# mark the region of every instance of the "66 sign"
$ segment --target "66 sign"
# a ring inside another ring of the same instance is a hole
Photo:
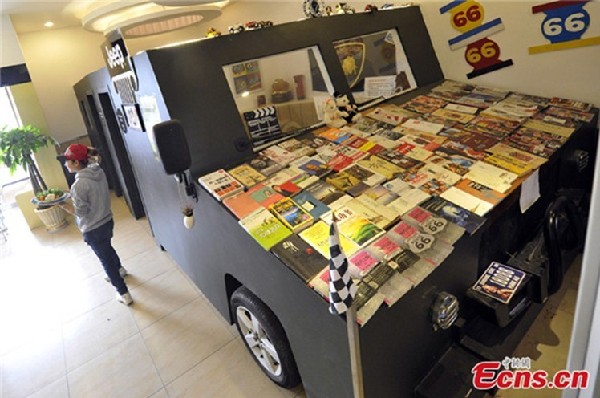
[[[488,38],[484,38],[468,45],[465,54],[465,60],[476,70],[489,67],[499,62],[500,53],[500,49],[497,43]]]
[[[451,10],[451,24],[453,28],[463,33],[481,25],[484,18],[484,10],[482,6],[475,1],[469,0],[460,4]]]
[[[585,32],[589,26],[590,22],[590,15],[583,7],[584,3],[581,3],[545,11],[546,17],[542,23],[541,28],[543,36],[552,43],[559,43],[579,39]]]

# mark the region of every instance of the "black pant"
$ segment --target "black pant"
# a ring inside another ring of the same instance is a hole
[[[114,223],[112,219],[101,226],[90,231],[83,233],[83,238],[87,245],[92,249],[99,259],[104,269],[112,284],[121,295],[127,293],[128,289],[123,278],[120,275],[119,271],[121,266],[120,258],[111,244],[111,240],[113,236]]]

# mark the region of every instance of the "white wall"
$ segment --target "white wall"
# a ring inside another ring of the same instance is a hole
[[[518,1],[496,0],[480,2],[485,12],[484,22],[501,17],[505,29],[489,37],[500,45],[501,52],[500,60],[512,59],[515,65],[469,80],[476,84],[486,85],[550,97],[559,96],[580,100],[600,105],[600,45],[529,55],[528,51],[529,47],[550,43],[543,37],[540,26],[544,18],[541,14],[532,14],[531,7],[545,1]],[[456,36],[460,33],[452,28],[448,13],[441,15],[438,9],[450,1],[419,1],[436,53],[446,77],[462,81],[469,81],[466,76],[472,69],[464,58],[465,48],[451,51],[446,41]],[[588,2],[585,7],[591,17],[591,24],[582,38],[600,36],[600,2]]]
[[[17,39],[12,23],[8,15],[0,15],[0,31],[1,35],[0,50],[0,67],[3,67],[21,64],[25,62],[20,48]]]
[[[50,134],[60,142],[87,134],[72,86],[87,74],[105,65],[100,48],[105,38],[100,34],[87,32],[80,28],[66,28],[64,29],[49,30],[19,35],[19,41],[33,83],[48,125]]]

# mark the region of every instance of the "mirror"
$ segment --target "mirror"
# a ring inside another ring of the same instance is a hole
[[[325,101],[334,90],[318,49],[314,46],[293,51],[235,63],[223,66],[223,70],[247,134],[255,149],[261,145],[302,131],[322,121],[322,108]]]

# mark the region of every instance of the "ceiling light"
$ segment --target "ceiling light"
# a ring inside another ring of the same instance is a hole
[[[46,21],[43,26],[47,28],[50,28],[54,26],[54,22],[50,21]]]
[[[85,29],[101,32],[105,35],[113,30],[120,29],[125,37],[136,37],[152,35],[171,31],[216,18],[221,14],[221,9],[227,5],[230,1],[215,2],[211,0],[161,0],[154,2],[145,0],[115,1],[108,1],[92,1],[91,7],[82,12],[82,24]]]

